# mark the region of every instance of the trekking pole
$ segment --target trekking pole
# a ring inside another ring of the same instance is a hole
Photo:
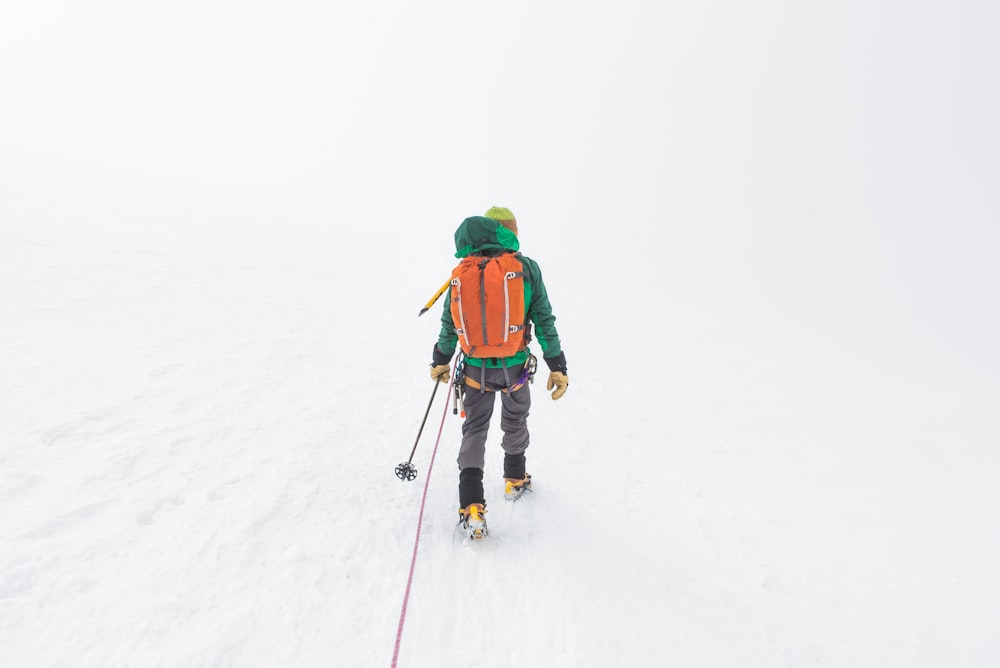
[[[438,387],[442,383],[435,381],[433,390],[424,416],[408,461],[397,465],[395,469],[396,476],[402,481],[411,481],[415,479],[417,475],[417,470],[412,464],[413,457],[428,416]]]
[[[444,293],[449,287],[451,283],[450,277],[446,282],[435,294],[427,303],[421,310],[417,317],[419,317],[431,308],[434,304]]]

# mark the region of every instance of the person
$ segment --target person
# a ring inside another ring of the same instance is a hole
[[[528,349],[529,334],[520,350],[508,357],[477,357],[474,350],[465,356],[462,373],[455,378],[464,403],[466,417],[462,426],[462,439],[458,454],[460,521],[473,538],[482,538],[486,528],[484,516],[486,503],[483,482],[485,446],[497,394],[500,398],[505,498],[516,499],[531,486],[531,477],[526,471],[526,450],[529,444],[527,420],[531,403],[530,380],[535,370],[536,357]],[[534,337],[540,346],[543,358],[550,371],[546,387],[555,401],[563,397],[568,388],[566,357],[562,350],[551,306],[538,264],[519,252],[516,256],[523,264],[525,323],[534,323]],[[494,256],[519,250],[517,220],[509,208],[492,207],[484,215],[465,219],[455,233],[456,257],[479,256]],[[454,322],[451,307],[452,291],[449,287],[442,316],[439,338],[434,347],[430,373],[432,380],[447,384],[451,379],[450,364],[458,343],[459,322]]]

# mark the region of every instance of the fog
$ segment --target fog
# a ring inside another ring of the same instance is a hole
[[[491,505],[491,545],[477,553],[452,541],[456,422],[450,422],[430,497],[425,543],[403,655],[411,665],[441,665],[468,652],[454,619],[482,615],[496,632],[484,639],[482,665],[580,665],[672,659],[678,665],[885,663],[995,665],[995,536],[984,530],[999,503],[991,482],[998,436],[1000,184],[1000,4],[993,2],[528,3],[116,2],[11,2],[0,11],[0,405],[10,410],[0,426],[0,537],[14,538],[0,565],[0,613],[20,664],[115,663],[324,665],[332,655],[356,666],[389,658],[420,491],[390,475],[409,447],[429,386],[425,374],[438,316],[414,317],[454,265],[452,234],[461,220],[499,204],[516,213],[522,250],[542,265],[573,381],[567,399],[533,406],[535,506]],[[465,597],[455,573],[487,571],[482,598]],[[539,594],[509,608],[507,594],[524,586]],[[427,443],[420,450],[421,483],[430,476]],[[595,470],[607,488],[591,494]]]
[[[4,9],[0,38],[0,168],[4,225],[51,224],[124,227],[153,238],[218,232],[222,240],[249,234],[287,234],[297,226],[332,225],[362,247],[375,227],[427,254],[444,244],[459,220],[497,203],[514,209],[528,238],[548,252],[629,255],[678,302],[702,307],[730,295],[723,306],[819,318],[824,328],[853,320],[957,354],[961,341],[988,342],[997,335],[997,310],[988,307],[997,276],[990,256],[997,246],[1000,90],[995,82],[1000,53],[1000,15],[995,3],[715,2],[692,7],[657,3],[367,3],[364,7],[312,2],[24,3]]]

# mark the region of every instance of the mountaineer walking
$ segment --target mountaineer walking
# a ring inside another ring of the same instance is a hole
[[[482,539],[486,534],[484,486],[485,445],[496,396],[500,395],[503,438],[505,498],[515,500],[531,487],[531,477],[526,471],[525,452],[529,444],[527,421],[531,402],[530,383],[538,362],[527,346],[534,335],[550,373],[547,384],[554,400],[561,398],[568,388],[567,369],[547,292],[537,262],[519,253],[517,221],[509,209],[494,206],[485,215],[466,218],[455,232],[456,256],[462,260],[453,272],[441,321],[440,336],[434,348],[430,375],[435,382],[450,382],[450,362],[459,344],[464,357],[454,380],[464,403],[465,415],[458,458],[460,522],[470,538]]]

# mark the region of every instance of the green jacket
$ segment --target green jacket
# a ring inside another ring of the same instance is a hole
[[[555,324],[555,320],[538,264],[534,260],[519,254],[519,258],[523,265],[526,315],[528,320],[534,323],[533,338],[541,348],[543,358],[552,369],[554,362],[560,370],[565,370],[565,361]],[[502,251],[518,251],[519,245],[516,235],[493,219],[478,216],[465,219],[455,233],[456,257],[461,258],[478,253],[488,253]],[[441,328],[436,348],[441,357],[451,358],[459,342],[450,311],[451,293],[450,287],[447,292],[441,319]],[[466,364],[480,368],[484,363],[488,368],[511,367],[523,364],[531,350],[525,349],[508,358],[466,358]]]

